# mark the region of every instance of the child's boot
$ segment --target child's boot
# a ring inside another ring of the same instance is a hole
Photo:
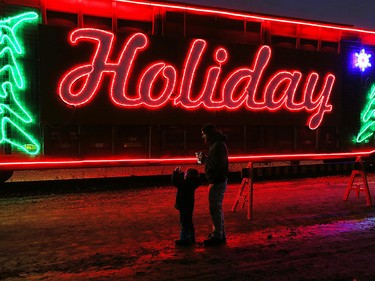
[[[193,244],[193,242],[190,234],[185,231],[181,229],[180,232],[180,239],[175,241],[176,246],[189,246]],[[195,238],[194,239],[195,241]]]

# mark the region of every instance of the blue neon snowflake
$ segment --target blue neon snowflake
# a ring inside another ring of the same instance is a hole
[[[370,58],[371,58],[371,54],[367,54],[365,50],[363,49],[359,52],[361,53],[355,53],[355,67],[358,67],[363,72],[369,67],[371,67]]]

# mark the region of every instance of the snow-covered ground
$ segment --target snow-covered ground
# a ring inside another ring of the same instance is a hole
[[[207,186],[201,186],[196,193],[195,225],[198,243],[191,248],[175,248],[174,241],[179,235],[178,213],[174,208],[175,188],[169,185],[157,186],[151,182],[146,186],[139,187],[119,180],[108,180],[106,190],[87,192],[88,187],[82,187],[82,191],[55,193],[45,188],[41,194],[37,192],[39,182],[24,183],[24,188],[34,188],[35,192],[25,195],[21,192],[2,194],[0,198],[0,280],[189,280],[351,280],[364,281],[375,280],[375,207],[368,207],[363,192],[358,198],[353,191],[346,202],[343,198],[349,176],[329,176],[331,177],[255,182],[253,220],[246,220],[246,210],[231,211],[240,183],[230,182],[224,200],[224,208],[226,219],[227,245],[214,248],[203,248],[202,242],[210,231],[210,220],[207,202]],[[370,174],[368,178],[373,202],[375,200],[375,174]],[[77,182],[83,186],[93,182]],[[62,184],[52,181],[44,184]]]

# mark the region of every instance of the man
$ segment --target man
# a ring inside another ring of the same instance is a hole
[[[209,148],[208,155],[202,159],[202,163],[205,163],[205,175],[209,185],[209,209],[213,226],[212,231],[207,240],[204,241],[204,246],[214,246],[222,244],[226,242],[226,236],[224,228],[224,215],[222,207],[224,196],[227,186],[227,177],[229,172],[227,144],[226,146],[227,136],[217,129],[215,125],[210,123],[204,125],[201,130],[202,132],[202,137]]]

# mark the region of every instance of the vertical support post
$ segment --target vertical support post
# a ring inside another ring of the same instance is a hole
[[[150,125],[149,128],[149,132],[148,147],[148,158],[151,158],[152,154],[152,125]]]
[[[115,126],[112,126],[111,137],[111,151],[112,155],[115,154],[115,146],[116,148],[115,144],[116,134]]]
[[[253,162],[251,162],[248,164],[248,168],[250,172],[249,179],[249,193],[248,206],[247,219],[250,220],[251,220],[252,216],[253,206]]]
[[[82,129],[80,124],[79,124],[77,129],[78,133],[77,131],[78,135],[78,155],[82,154],[81,153],[81,149],[82,137]]]
[[[185,125],[184,128],[184,146],[183,144],[184,150],[184,154],[188,153],[187,152],[187,129]]]

